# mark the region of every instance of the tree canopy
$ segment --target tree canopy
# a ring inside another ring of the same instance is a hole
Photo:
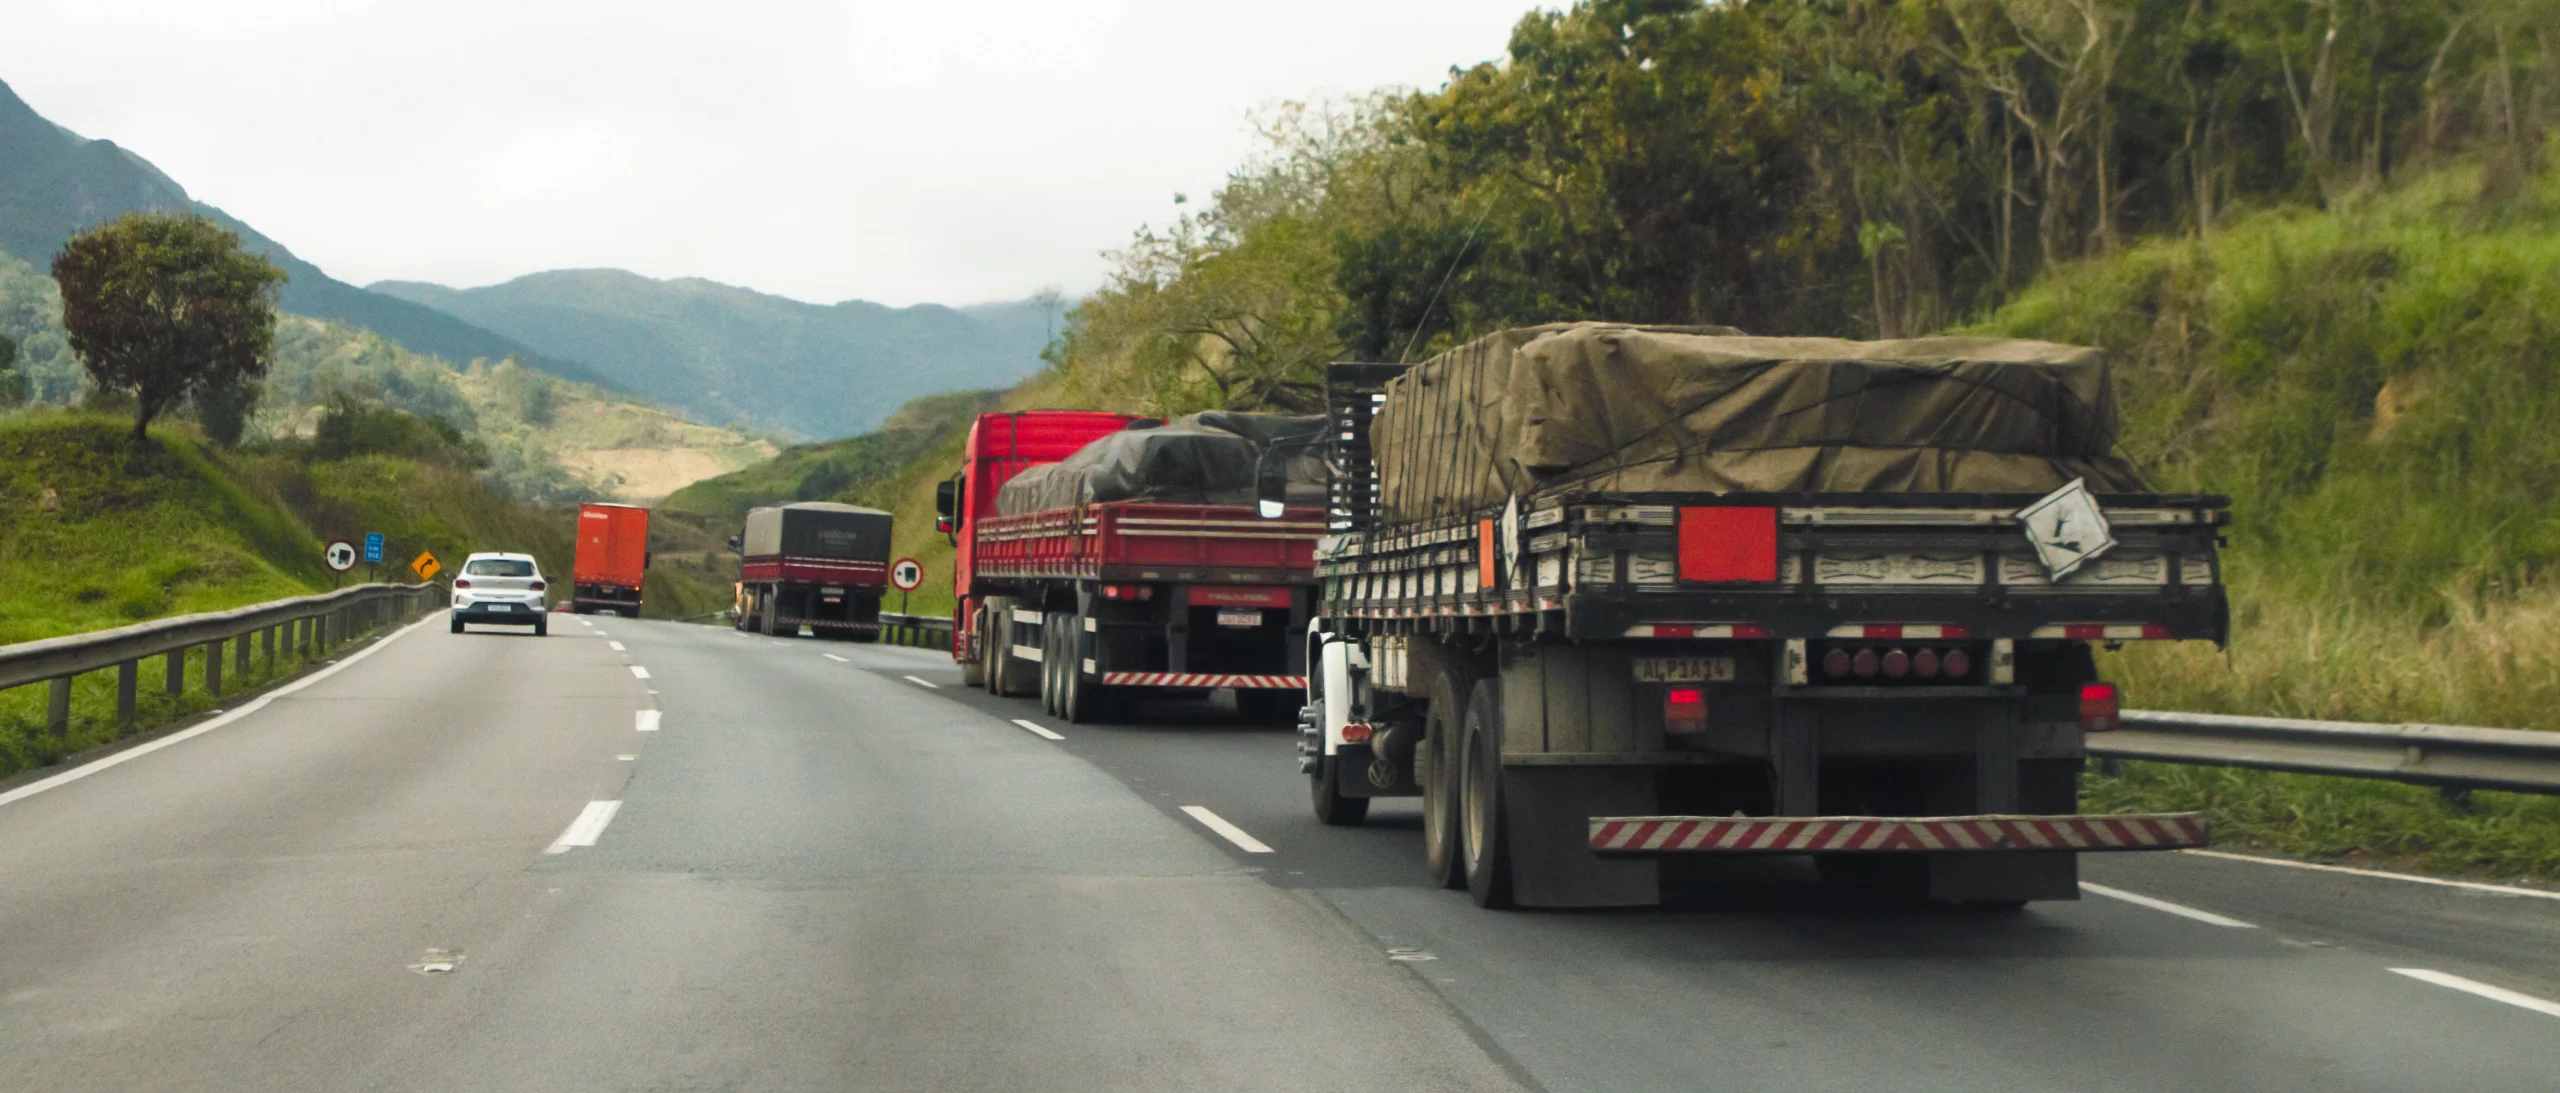
[[[2464,154],[2489,164],[2483,207],[2530,172],[2560,105],[2560,0],[1587,0],[1520,19],[1504,59],[1458,70],[1437,90],[1381,92],[1332,107],[1287,104],[1260,119],[1266,148],[1205,203],[1186,202],[1170,227],[1142,231],[1119,253],[1113,278],[1077,309],[1051,359],[1070,392],[1158,409],[1312,405],[1322,361],[1415,358],[1500,327],[1568,319],[1725,324],[1764,334],[1909,337],[1983,314],[2051,267],[2120,249],[2136,233],[2209,233],[2241,209],[2359,202],[2400,173]]]
[[[244,252],[237,235],[196,214],[131,213],[72,237],[53,260],[52,273],[62,292],[63,322],[70,344],[100,389],[131,394],[135,403],[134,440],[144,440],[149,421],[194,391],[234,389],[265,374],[274,338],[276,298],[285,274],[264,258]]]

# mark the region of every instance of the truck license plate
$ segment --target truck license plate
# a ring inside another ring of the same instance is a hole
[[[1641,682],[1694,682],[1731,681],[1736,678],[1736,661],[1730,657],[1639,657],[1634,660],[1634,678]]]
[[[1224,627],[1235,627],[1246,628],[1259,626],[1262,620],[1261,611],[1254,609],[1221,609],[1216,616],[1217,624]]]
[[[821,590],[822,594],[831,597],[839,597],[843,595],[846,590],[840,587],[823,587]]]

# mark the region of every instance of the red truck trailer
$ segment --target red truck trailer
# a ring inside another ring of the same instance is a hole
[[[1321,507],[1292,507],[1277,521],[1258,518],[1247,481],[1233,504],[1184,500],[1084,500],[1005,515],[999,513],[999,492],[1024,471],[1059,462],[1126,430],[1156,428],[1154,419],[1086,411],[1027,411],[982,415],[972,428],[959,473],[941,485],[936,502],[956,550],[953,654],[968,681],[1001,696],[1039,693],[1050,711],[1078,723],[1112,716],[1139,694],[1193,695],[1230,688],[1248,718],[1282,721],[1293,714],[1304,694],[1303,635],[1313,603],[1313,541],[1325,531]]]
[[[580,506],[573,570],[572,611],[579,614],[610,612],[637,619],[643,603],[643,584],[650,557],[648,548],[649,510],[620,504],[591,503]]]
[[[802,502],[749,510],[739,542],[741,575],[733,626],[741,630],[796,637],[804,625],[821,638],[867,642],[877,640],[880,597],[886,585],[893,515],[880,510],[827,502]]]

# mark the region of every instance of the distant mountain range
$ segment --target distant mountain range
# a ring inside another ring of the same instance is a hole
[[[43,270],[71,234],[130,211],[161,209],[197,211],[239,234],[251,249],[262,251],[290,277],[280,296],[285,311],[369,329],[412,350],[464,364],[475,358],[511,358],[563,377],[610,387],[622,386],[611,377],[571,359],[563,359],[427,307],[337,281],[246,224],[212,206],[193,200],[182,186],[142,158],[106,140],[88,140],[43,118],[4,84],[0,82],[0,249]]]
[[[898,308],[856,300],[821,306],[700,279],[655,280],[619,269],[540,272],[494,286],[461,290],[414,282],[380,282],[368,287],[374,292],[424,305],[557,356],[590,363],[636,394],[683,408],[699,421],[761,425],[809,437],[832,438],[870,431],[910,398],[940,392],[1008,386],[1036,370],[1058,314],[1031,300],[954,309],[932,304]]]
[[[1032,300],[954,308],[928,304],[898,309],[857,300],[821,306],[696,279],[660,281],[617,270],[567,270],[534,274],[495,286],[460,290],[415,282],[387,282],[364,288],[337,281],[237,218],[191,198],[182,186],[141,157],[106,140],[86,139],[47,120],[0,82],[0,250],[42,270],[70,235],[129,211],[189,209],[222,223],[289,274],[281,299],[284,310],[372,331],[411,350],[455,363],[508,358],[559,376],[653,399],[705,422],[756,426],[818,439],[869,432],[907,400],[924,394],[1007,386],[1040,367],[1039,355],[1060,315]]]

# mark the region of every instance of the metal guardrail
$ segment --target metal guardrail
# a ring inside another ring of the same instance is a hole
[[[2142,760],[2392,780],[2437,788],[2454,798],[2478,789],[2560,795],[2560,733],[2426,724],[2382,724],[2149,711],[2125,711],[2117,730],[2086,737],[2091,756],[2111,760]]]
[[[889,643],[948,652],[952,648],[953,636],[952,622],[948,617],[928,616],[882,612],[878,617],[881,627],[881,641]]]
[[[231,645],[232,673],[244,678],[251,669],[254,643],[273,669],[280,645],[289,652],[318,653],[384,623],[410,620],[444,599],[443,586],[431,582],[411,585],[367,584],[324,594],[287,599],[230,610],[175,617],[103,631],[0,646],[0,690],[41,683],[49,685],[47,723],[57,737],[68,731],[73,679],[82,674],[110,669],[118,671],[117,712],[119,724],[129,727],[135,723],[140,662],[151,657],[166,657],[165,689],[173,697],[185,693],[187,650],[204,646],[203,687],[208,695],[224,693],[225,645]]]

